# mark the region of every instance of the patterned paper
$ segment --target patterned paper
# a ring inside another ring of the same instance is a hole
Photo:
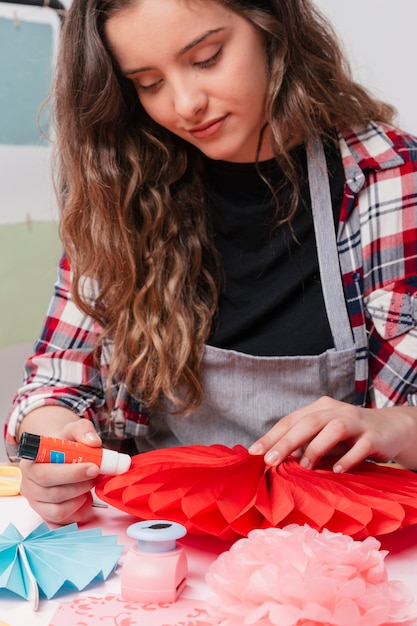
[[[209,626],[213,626],[216,622],[211,621],[206,611],[205,602],[180,597],[175,603],[155,604],[143,604],[124,601],[120,595],[107,595],[103,597],[95,597],[91,596],[79,597],[70,603],[61,603],[48,626]]]

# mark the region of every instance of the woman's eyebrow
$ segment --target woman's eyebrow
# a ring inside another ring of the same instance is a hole
[[[177,59],[183,55],[193,48],[201,43],[210,36],[224,30],[223,26],[218,28],[206,31],[179,50],[179,51],[176,55]],[[124,76],[128,76],[139,73],[155,69],[151,66],[142,66],[134,69],[123,72]]]
[[[225,29],[223,27],[219,27],[219,28],[206,31],[198,37],[192,41],[179,51],[177,55],[179,57],[181,56],[197,45],[204,41],[205,39],[211,35],[219,32]]]

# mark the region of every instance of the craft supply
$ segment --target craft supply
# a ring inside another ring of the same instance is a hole
[[[188,567],[187,559],[183,547],[175,541],[186,534],[186,529],[183,525],[166,520],[155,520],[138,522],[128,527],[127,534],[131,537],[137,539],[137,543],[132,547],[126,556],[121,575],[121,593],[124,600],[145,603],[173,602],[178,598],[185,586]]]
[[[53,616],[49,626],[159,626],[163,625],[178,626],[213,626],[213,622],[206,612],[206,601],[181,597],[175,603],[138,603],[123,600],[122,596],[113,594],[98,597],[85,595],[60,603]]]
[[[0,466],[0,496],[10,496],[19,495],[20,491],[21,477],[21,472],[18,466],[11,465],[7,465],[3,466]]]
[[[52,530],[43,522],[25,538],[11,523],[0,536],[0,588],[4,588],[30,601],[34,610],[38,608],[39,599],[43,596],[50,599],[63,587],[68,585],[81,591],[94,580],[104,580],[114,571],[124,546],[117,544],[117,535],[103,536],[101,529],[93,529],[79,530],[77,524],[71,524]]]
[[[292,625],[327,626],[417,626],[417,601],[411,590],[399,581],[389,580],[384,561],[388,551],[380,550],[381,544],[375,537],[368,537],[361,542],[341,533],[333,533],[325,529],[319,532],[306,525],[291,524],[283,528],[254,529],[248,536],[235,542],[228,551],[224,552],[210,565],[206,578],[209,588],[207,610],[214,624],[241,626],[252,624],[275,626]]]
[[[131,462],[131,456],[116,451],[98,447],[94,447],[88,446],[79,442],[44,436],[24,432],[21,437],[18,450],[18,457],[31,460],[40,463],[81,463],[86,462],[95,463],[100,469],[100,473],[104,474],[117,475],[125,472],[129,469]]]
[[[325,457],[313,472],[303,467],[291,456],[276,467],[266,465],[262,455],[253,456],[242,445],[231,448],[218,444],[209,446],[195,445],[154,450],[133,456],[130,470],[121,476],[100,477],[95,485],[96,495],[105,502],[141,519],[155,519],[166,518],[183,524],[189,533],[213,535],[227,540],[246,535],[251,529],[280,526],[291,523],[306,523],[317,529],[327,528],[335,532],[342,532],[357,539],[390,533],[400,528],[417,523],[417,476],[414,472],[364,461],[348,472],[339,474],[332,471],[334,460]]]

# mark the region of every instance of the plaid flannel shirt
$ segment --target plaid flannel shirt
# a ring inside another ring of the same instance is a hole
[[[417,139],[389,126],[371,124],[365,129],[344,131],[339,137],[346,182],[337,235],[339,258],[349,316],[356,343],[356,403],[361,406],[381,407],[405,404],[417,405]],[[58,280],[41,335],[35,346],[35,353],[27,362],[24,384],[17,392],[6,426],[6,448],[11,460],[16,458],[16,430],[24,416],[31,410],[46,405],[61,405],[93,421],[105,440],[120,441],[147,434],[148,418],[141,410],[140,401],[128,393],[123,381],[113,382],[114,408],[109,416],[106,410],[105,389],[111,345],[106,343],[100,350],[100,365],[95,364],[93,352],[100,330],[100,326],[76,307],[70,295],[71,269],[64,257],[60,263]],[[89,288],[94,289],[92,280]]]

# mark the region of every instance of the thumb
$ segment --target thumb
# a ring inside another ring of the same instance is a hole
[[[89,420],[85,418],[81,418],[78,420],[67,424],[62,434],[66,438],[94,447],[98,447],[102,445],[102,441],[95,428],[93,423]]]

